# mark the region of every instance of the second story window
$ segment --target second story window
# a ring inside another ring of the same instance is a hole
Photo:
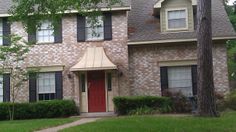
[[[3,45],[3,21],[0,17],[0,45]]]
[[[166,11],[167,23],[167,30],[180,30],[189,28],[186,26],[188,26],[187,17],[187,9],[171,9]]]
[[[92,21],[92,19],[88,17],[86,19],[86,40],[89,40],[87,41],[92,40],[90,41],[97,40],[103,40],[104,38],[104,25],[103,18],[102,16],[98,16],[96,21]]]
[[[51,22],[47,20],[45,21],[43,21],[41,25],[38,29],[36,33],[36,38],[38,43],[54,43],[54,29],[52,25],[52,22]]]

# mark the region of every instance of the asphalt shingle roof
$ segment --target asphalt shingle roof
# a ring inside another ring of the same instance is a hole
[[[132,8],[129,14],[128,22],[129,28],[132,32],[130,32],[129,37],[129,42],[146,41],[168,40],[173,39],[195,39],[196,37],[196,31],[192,32],[165,33],[161,33],[160,30],[160,26],[159,19],[153,16],[153,8],[154,6],[157,2],[157,0],[132,0],[131,8],[132,6]],[[230,22],[224,7],[223,3],[219,0],[212,0],[212,19],[213,33],[213,37],[235,37],[236,35],[231,23]]]

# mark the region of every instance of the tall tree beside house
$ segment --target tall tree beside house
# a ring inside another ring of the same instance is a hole
[[[216,110],[216,105],[214,88],[213,71],[213,65],[212,44],[213,46],[212,37],[212,29],[211,8],[211,0],[198,0],[198,26],[197,31],[198,49],[197,47],[198,55],[198,114],[201,116],[205,116],[214,117],[218,116],[218,114]]]
[[[4,98],[5,102],[11,102],[11,105],[8,106],[10,120],[14,120],[15,104],[16,99],[19,94],[20,89],[24,86],[28,79],[30,71],[24,66],[24,62],[29,51],[31,46],[32,45],[22,40],[22,38],[16,35],[11,35],[6,38],[10,40],[11,44],[9,43],[8,45],[0,46],[0,72],[3,77],[5,90],[5,96]]]

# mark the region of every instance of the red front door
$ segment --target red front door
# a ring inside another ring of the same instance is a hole
[[[91,112],[106,112],[106,104],[105,87],[105,72],[103,71],[89,71],[87,75],[88,75],[88,111]]]

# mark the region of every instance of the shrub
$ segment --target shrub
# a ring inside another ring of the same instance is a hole
[[[160,111],[153,109],[155,108],[151,108],[146,106],[145,107],[141,107],[130,111],[129,112],[128,114],[131,115],[146,115],[158,113]]]
[[[135,96],[131,97],[115,97],[113,100],[115,106],[116,112],[119,115],[124,115],[128,114],[132,111],[142,111],[143,109],[150,108],[156,110],[161,108],[166,109],[166,108],[170,108],[172,104],[170,99],[166,97],[162,97],[148,96]]]
[[[224,94],[216,92],[215,94],[216,102],[216,106],[218,111],[223,112],[225,109],[226,111],[226,105],[225,102],[226,104],[225,100],[224,96],[225,98]]]
[[[194,97],[192,98],[191,99],[185,96],[180,92],[171,92],[167,90],[165,91],[164,91],[163,95],[170,98],[173,104],[172,107],[172,111],[178,113],[188,113],[192,112],[194,103],[196,103],[197,102],[195,98]]]
[[[230,93],[227,97],[225,103],[227,107],[231,109],[236,110],[236,91],[234,91]]]
[[[74,102],[75,101],[67,100],[54,100],[50,101],[43,101],[32,103],[15,103],[15,111],[14,118],[17,119],[30,119],[45,118],[49,118],[66,117],[78,114],[77,108]],[[9,119],[9,115],[8,110],[9,106],[14,105],[11,103],[1,103],[0,106],[0,120],[5,120]]]

